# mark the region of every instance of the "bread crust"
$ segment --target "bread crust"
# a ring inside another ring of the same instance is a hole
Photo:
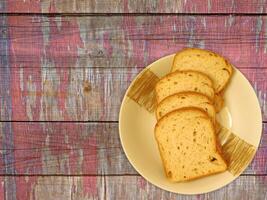
[[[213,82],[210,77],[205,74],[204,73],[192,70],[186,70],[182,71],[176,71],[168,74],[160,79],[157,83],[155,87],[156,88],[157,88],[160,81],[167,79],[170,77],[174,76],[176,74],[180,74],[191,73],[200,74],[206,78],[211,82],[211,87],[213,91],[214,94],[212,100],[211,98],[207,96],[212,103],[214,102],[215,91],[214,90],[213,86]],[[157,93],[156,96],[156,100],[158,105],[160,103],[158,97]],[[184,92],[189,92],[187,91],[181,91]]]
[[[169,178],[167,179],[173,182],[187,182],[201,178],[216,174],[220,173],[225,171],[226,170],[222,170],[220,171],[212,172],[208,174],[204,175],[200,175],[192,178],[181,181],[176,181]]]
[[[224,158],[221,152],[218,148],[217,143],[217,139],[214,125],[211,120],[207,113],[201,109],[194,107],[183,107],[185,108],[180,108],[172,111],[165,115],[161,118],[160,119],[155,126],[154,131],[154,136],[157,142],[160,153],[160,156],[163,163],[165,173],[167,178],[173,182],[182,182],[189,181],[203,177],[204,177],[222,172],[226,170],[227,168],[227,163]],[[207,120],[209,120],[213,130],[213,138],[215,142],[214,145],[215,145],[214,148],[216,151],[215,153],[219,154],[221,156],[222,160],[226,166],[226,169],[220,171],[214,172],[209,173],[209,174],[197,176],[198,177],[191,178],[187,180],[179,181],[172,180],[168,175],[168,174],[165,163],[165,159],[164,159],[161,151],[159,146],[159,142],[157,138],[156,133],[157,128],[162,121],[167,117],[168,117],[174,113],[181,111],[197,111],[202,113]]]
[[[192,50],[196,50],[205,52],[209,53],[213,53],[212,54],[217,56],[223,59],[225,63],[228,68],[226,69],[229,74],[229,76],[223,87],[219,89],[216,93],[219,93],[224,90],[227,86],[232,76],[233,70],[233,68],[229,61],[225,58],[219,54],[207,49],[195,48],[183,48],[183,49],[177,52],[174,57],[172,64],[171,72],[180,71],[186,71],[184,70],[174,70],[174,65],[176,58],[177,57],[182,53],[185,51]]]
[[[222,89],[220,90],[218,94],[222,96],[223,96],[225,90],[229,84],[231,80],[231,78],[234,72],[232,64],[229,64],[231,63],[224,58],[225,59],[225,63],[226,61],[227,63],[230,67],[231,71],[228,73],[230,73],[229,78]]]
[[[191,91],[182,91],[184,92],[179,92],[166,97],[160,102],[159,102],[157,106],[160,106],[158,105],[162,104],[163,101],[172,96],[179,95],[177,94],[182,95],[184,95],[182,94],[187,95],[193,94],[194,95],[199,95],[207,98],[212,105],[213,105],[213,103],[207,95],[197,92]]]
[[[156,125],[157,127],[157,124],[159,124],[162,120],[163,122],[164,118],[168,117],[168,116],[173,114],[174,113],[178,111],[191,111],[189,110],[193,111],[197,111],[196,110],[201,112],[203,114],[211,121],[210,118],[206,112],[199,108],[193,107],[184,107],[182,108],[176,109],[168,113],[158,120],[158,121]]]
[[[173,96],[180,95],[191,95],[189,94],[197,95],[207,98],[210,104],[213,105],[213,106],[216,112],[216,110],[214,104],[207,95],[197,92],[191,91],[184,91],[186,92],[182,92],[176,93],[166,97],[161,101],[157,104],[156,109],[156,117],[158,121],[160,119],[157,116],[157,110],[160,105],[164,103],[164,101],[165,101],[169,98]],[[194,106],[189,106],[192,107]],[[206,112],[205,110],[204,112]]]
[[[214,96],[214,106],[216,113],[220,112],[220,111],[224,106],[224,100],[222,95],[221,94],[217,94],[217,92]]]

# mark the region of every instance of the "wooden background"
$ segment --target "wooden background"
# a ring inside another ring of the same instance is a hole
[[[94,0],[0,0],[0,184],[0,200],[43,200],[132,199],[190,199],[199,200],[214,199],[219,200],[238,199],[267,200],[267,14],[267,2],[263,0],[176,0]],[[213,50],[225,56],[244,73],[254,87],[261,105],[263,117],[263,135],[260,146],[255,158],[246,171],[232,183],[217,191],[203,195],[189,196],[178,195],[164,191],[150,184],[139,175],[128,162],[121,147],[118,135],[118,115],[121,101],[127,88],[135,76],[147,65],[158,58],[175,52],[184,47],[200,47]]]

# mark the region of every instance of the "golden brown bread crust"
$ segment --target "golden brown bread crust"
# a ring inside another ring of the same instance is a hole
[[[169,97],[174,96],[178,94],[182,94],[187,95],[193,94],[203,96],[207,98],[208,98],[208,99],[212,105],[213,103],[207,95],[197,92],[191,91],[186,91],[182,92],[176,93],[166,97],[160,102],[159,102],[157,106],[160,106],[158,105],[162,104],[163,101]]]
[[[166,167],[164,163],[167,163],[166,162],[162,154],[162,151],[161,150],[159,140],[158,142],[156,135],[155,137],[155,133],[154,136],[157,142],[158,147],[160,154],[161,160],[164,162],[163,165],[164,171],[167,178],[170,178],[167,172],[167,171]]]
[[[172,68],[171,72],[172,70],[173,72],[174,64],[177,56],[178,58],[179,54],[187,50],[199,50],[207,52],[219,57],[223,59],[225,63],[229,68],[229,70],[227,69],[225,70],[229,73],[229,77],[224,86],[224,87],[221,88],[219,92],[222,92],[226,88],[229,83],[233,73],[233,68],[229,61],[224,57],[219,54],[207,49],[195,48],[184,48],[176,53],[172,62]]]
[[[187,180],[179,181],[182,182],[187,182],[201,178],[216,174],[220,173],[225,171],[226,170],[221,170],[223,171],[211,172],[208,174],[204,175],[200,175],[196,177],[192,178],[191,178]],[[170,180],[172,182],[176,182],[178,181],[174,181],[170,179],[169,178],[167,175],[169,181]]]
[[[191,91],[184,91],[186,92],[182,92],[176,93],[166,97],[161,101],[157,104],[156,109],[157,111],[157,109],[160,105],[164,103],[164,101],[170,97],[174,96],[178,94],[185,95],[191,95],[189,94],[199,95],[207,98],[208,99],[210,104],[214,105],[214,104],[207,95],[197,92]],[[156,115],[157,121],[158,119]],[[204,112],[206,112],[205,110]],[[216,109],[215,110],[216,112]]]
[[[207,118],[208,119],[210,120],[212,124],[213,124],[210,118],[206,112],[199,108],[193,107],[186,107],[182,108],[176,109],[163,116],[156,124],[155,127],[159,125],[158,124],[162,121],[163,121],[163,119],[167,117],[173,113],[177,111],[190,111],[190,110],[192,111],[197,110],[204,114]],[[214,126],[212,127],[214,128]],[[216,129],[212,129],[214,130]]]
[[[231,66],[231,71],[229,72],[230,74],[230,76],[225,85],[222,89],[222,90],[219,91],[221,92],[217,93],[222,96],[223,96],[224,93],[231,80],[232,75],[233,77],[234,70],[232,64],[229,63],[231,62],[229,62],[224,58],[228,65]]]
[[[184,70],[182,71],[178,71],[172,72],[168,74],[161,78],[160,79],[159,81],[173,75],[173,74],[180,73],[190,73],[191,72],[201,74],[211,81],[212,84],[213,82],[209,76],[201,72],[196,71],[192,70]]]
[[[216,153],[218,153],[221,157],[226,166],[228,166],[228,165],[223,156],[220,146],[218,146],[217,138],[216,136],[214,124],[213,125],[212,121],[206,112],[201,109],[193,107],[184,107],[186,108],[182,108],[174,110],[163,116],[156,124],[154,130],[154,136],[157,142],[158,146],[158,147],[160,150],[160,156],[163,162],[164,169],[166,176],[169,180],[173,182],[177,182],[178,181],[173,181],[169,176],[167,172],[167,170],[165,166],[165,162],[166,162],[161,152],[161,149],[159,145],[160,144],[156,136],[156,130],[160,123],[167,117],[175,112],[180,111],[199,111],[206,116],[204,117],[209,120],[213,130],[213,136],[215,141],[215,145]],[[194,178],[190,178],[190,180],[184,180],[183,182],[189,181],[200,178],[208,176],[219,173],[224,171],[226,170],[221,170],[223,171],[213,172],[212,172],[208,174],[199,176]]]
[[[220,124],[216,119],[215,122],[214,126],[216,131],[216,135],[220,132],[221,128],[221,125]]]
[[[214,97],[214,105],[216,113],[220,112],[220,111],[224,106],[224,100],[222,96],[222,94],[215,94]]]
[[[175,75],[176,74],[181,73],[179,74],[184,73],[193,73],[200,74],[207,78],[212,84],[212,88],[214,92],[215,95],[215,92],[213,86],[213,82],[210,77],[205,74],[204,73],[192,70],[185,70],[181,71],[176,71],[168,74],[161,78],[156,85],[155,87],[156,89],[158,84],[161,80],[166,79],[170,77]],[[156,95],[156,102],[159,103],[160,103],[158,97],[158,95]],[[214,97],[212,100],[211,98],[207,96],[212,103],[214,102]],[[187,91],[181,91],[184,92],[189,92]]]

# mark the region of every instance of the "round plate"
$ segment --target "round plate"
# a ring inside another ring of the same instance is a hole
[[[234,176],[227,171],[225,172],[182,183],[173,183],[168,180],[165,175],[159,152],[154,135],[154,127],[156,123],[155,113],[150,113],[144,108],[140,106],[128,97],[127,94],[133,85],[131,84],[126,93],[122,102],[119,118],[119,129],[121,142],[125,153],[132,166],[149,182],[165,190],[182,194],[199,194],[209,192],[220,188],[228,184],[238,177],[240,175]],[[237,135],[249,143],[258,148],[261,136],[262,128],[262,121],[261,112],[257,97],[250,83],[240,71],[235,68],[231,81],[227,87],[224,97],[225,101],[225,106],[217,117],[221,124],[228,128]],[[161,58],[147,67],[148,68],[159,77],[162,77],[170,71],[174,55],[175,54]]]

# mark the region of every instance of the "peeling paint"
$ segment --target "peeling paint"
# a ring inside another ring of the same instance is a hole
[[[256,29],[256,33],[255,38],[256,36],[255,40],[256,38],[256,52],[259,52],[259,47],[260,43],[259,39],[260,41],[260,33],[261,35],[263,21],[261,16],[258,16],[257,19]]]

